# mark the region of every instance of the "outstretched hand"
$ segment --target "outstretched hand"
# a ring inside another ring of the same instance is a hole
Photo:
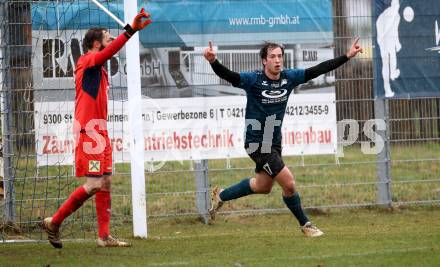
[[[212,42],[210,41],[209,40],[208,46],[204,51],[204,56],[207,61],[209,61],[209,63],[213,63],[216,59],[216,54],[212,46]]]
[[[142,8],[140,12],[136,15],[131,26],[134,31],[138,31],[143,29],[152,22],[151,17],[149,13],[145,12],[144,8]],[[144,19],[146,20],[143,20]]]
[[[357,37],[350,48],[346,55],[349,58],[355,57],[359,52],[362,53],[363,53],[363,49],[358,43],[360,38],[358,37]]]

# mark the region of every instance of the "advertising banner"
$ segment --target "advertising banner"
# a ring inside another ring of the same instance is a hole
[[[440,0],[427,0],[423,1],[413,0],[379,0],[373,2],[375,41],[375,97],[393,97],[404,98],[440,96],[440,33],[439,29],[440,15]]]
[[[175,1],[151,1],[139,2],[139,6],[145,7],[152,15],[153,23],[140,33],[140,62],[142,89],[143,95],[153,98],[195,97],[210,96],[243,95],[243,91],[229,86],[216,77],[202,55],[203,50],[211,40],[217,49],[218,59],[226,66],[235,71],[250,71],[260,69],[262,65],[257,51],[265,40],[284,44],[286,53],[285,68],[295,68],[317,64],[333,57],[332,6],[331,0],[261,1],[192,1]],[[90,1],[58,2],[32,2],[33,68],[33,83],[36,101],[56,101],[74,98],[74,81],[73,77],[75,64],[83,53],[82,38],[90,27],[103,27],[108,29],[112,35],[116,36],[122,32],[119,25]],[[125,48],[106,63],[108,71],[114,99],[125,98],[126,78]],[[309,83],[308,87],[316,88],[334,86],[334,79],[319,77]],[[114,14],[123,19],[123,5],[109,2],[104,5]]]
[[[152,16],[153,23],[140,33],[140,62],[146,160],[153,161],[246,157],[243,147],[245,91],[232,86],[215,75],[210,66],[203,56],[203,49],[212,41],[220,62],[235,72],[261,70],[262,66],[258,51],[264,41],[278,42],[285,46],[284,68],[307,68],[334,57],[333,39],[332,0],[274,0],[254,1],[178,0],[172,1],[138,1],[138,6],[143,6]],[[35,104],[36,136],[39,166],[50,164],[72,164],[74,143],[71,133],[75,98],[74,81],[74,69],[79,57],[84,53],[81,43],[86,31],[92,27],[105,27],[114,37],[122,32],[121,27],[90,1],[56,2],[32,2],[33,82]],[[283,155],[334,154],[336,145],[336,121],[334,85],[335,78],[332,72],[316,78],[301,86],[299,92],[311,90],[314,94],[298,94],[290,98],[283,126]],[[114,151],[114,162],[127,162],[129,155],[125,137],[129,132],[127,109],[124,105],[127,97],[125,48],[106,63],[110,81],[108,125]],[[120,18],[124,18],[122,2],[110,2],[103,3],[111,12]]]
[[[244,147],[245,111],[246,98],[242,96],[230,97],[165,99],[159,101],[152,99],[143,99],[142,103],[145,149],[145,160],[153,162],[163,162],[172,160],[205,159],[214,159],[247,157]],[[319,94],[318,99],[315,94],[302,94],[291,97],[287,105],[285,117],[282,127],[283,139],[283,155],[335,154],[337,144],[335,94]],[[35,105],[36,113],[35,119],[37,146],[37,166],[57,164],[68,165],[73,164],[75,143],[72,130],[74,121],[72,116],[74,108],[74,102],[40,102]],[[129,162],[128,125],[128,108],[124,106],[125,102],[114,101],[110,108],[107,122],[113,150],[113,158],[116,163]]]

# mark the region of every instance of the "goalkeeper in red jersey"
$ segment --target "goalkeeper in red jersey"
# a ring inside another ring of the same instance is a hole
[[[75,76],[76,95],[75,100],[75,119],[74,132],[76,140],[75,157],[76,177],[86,177],[86,182],[77,188],[59,208],[53,216],[44,219],[43,226],[48,236],[49,243],[56,248],[62,248],[59,229],[64,219],[80,208],[87,199],[95,195],[97,219],[98,223],[98,237],[97,244],[101,247],[126,247],[130,244],[118,240],[110,235],[111,199],[110,195],[112,168],[112,150],[107,130],[108,94],[109,83],[108,75],[104,67],[105,62],[115,55],[136,32],[143,29],[152,22],[149,14],[142,9],[136,16],[132,24],[124,26],[125,32],[114,39],[105,28],[92,28],[88,30],[83,40],[84,55],[80,57],[76,65]]]

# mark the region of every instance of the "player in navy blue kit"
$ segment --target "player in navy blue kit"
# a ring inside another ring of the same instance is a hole
[[[323,62],[313,67],[305,69],[289,69],[283,70],[283,63],[284,49],[282,45],[266,42],[259,52],[264,67],[262,71],[236,73],[228,69],[217,60],[211,41],[204,52],[204,56],[211,65],[214,72],[221,78],[229,82],[234,86],[245,90],[247,99],[246,110],[246,128],[245,149],[256,165],[254,178],[247,178],[236,184],[225,189],[215,187],[211,194],[211,208],[209,212],[213,221],[217,212],[224,202],[253,194],[268,194],[271,190],[275,181],[282,187],[283,201],[299,222],[301,231],[308,237],[317,237],[323,235],[323,232],[310,222],[303,210],[293,175],[284,163],[282,158],[281,133],[281,128],[288,99],[293,89],[297,86],[321,75],[337,68],[362,51],[357,38],[349,50],[345,55]]]

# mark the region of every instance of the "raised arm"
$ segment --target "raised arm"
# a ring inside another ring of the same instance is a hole
[[[319,76],[335,69],[342,65],[350,59],[345,55],[329,60],[325,61],[315,66],[305,69],[305,82],[306,82]]]
[[[305,82],[306,82],[321,75],[331,71],[337,68],[345,63],[351,58],[355,56],[360,52],[361,52],[362,54],[363,50],[358,43],[359,39],[359,37],[358,36],[350,48],[346,55],[340,56],[336,58],[329,60],[323,62],[317,65],[310,68],[305,69]]]
[[[225,80],[229,82],[234,86],[238,86],[240,82],[240,77],[239,73],[230,70],[223,65],[216,59],[216,55],[214,50],[213,50],[211,41],[209,41],[209,46],[205,49],[204,54],[205,59],[209,62],[213,70],[216,74],[216,75]]]
[[[104,64],[104,62],[108,60],[120,50],[129,39],[133,35],[138,31],[143,29],[152,22],[151,17],[150,19],[150,14],[145,12],[143,7],[140,12],[136,15],[131,25],[127,24],[124,28],[125,32],[121,34],[105,48],[101,51],[97,52],[95,58],[95,64],[100,65]]]
[[[126,34],[128,32],[125,32],[121,34],[113,41],[106,47],[102,50],[96,53],[95,58],[95,65],[102,65],[109,59],[119,51],[129,39]]]

